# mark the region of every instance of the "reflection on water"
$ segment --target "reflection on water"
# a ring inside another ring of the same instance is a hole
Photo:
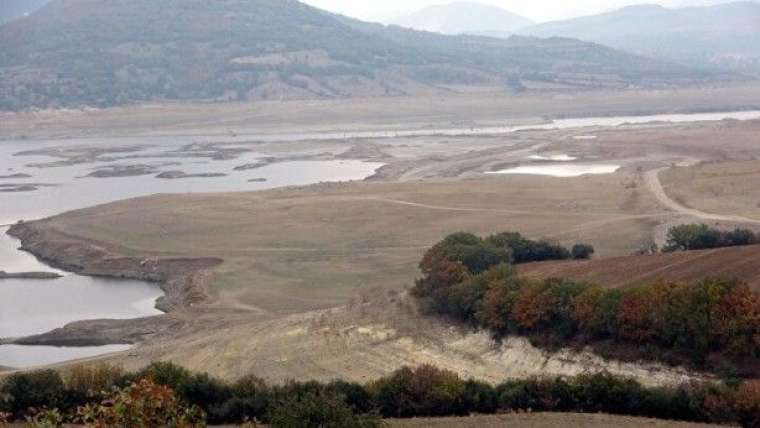
[[[527,158],[533,160],[542,160],[556,162],[567,162],[579,159],[576,157],[565,154],[556,154],[552,155],[532,155]]]
[[[489,174],[516,174],[539,175],[558,177],[575,177],[590,174],[606,174],[615,172],[620,169],[620,165],[606,164],[553,164],[549,165],[529,165],[516,167],[498,171],[486,172]]]

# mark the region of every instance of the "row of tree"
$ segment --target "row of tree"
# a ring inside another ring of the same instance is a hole
[[[379,427],[383,418],[439,417],[526,411],[597,412],[701,422],[732,423],[755,428],[760,426],[760,380],[733,385],[689,384],[676,387],[647,388],[632,380],[603,373],[581,375],[569,378],[538,378],[508,381],[495,386],[474,380],[463,380],[455,373],[427,365],[416,368],[402,368],[387,376],[366,384],[337,381],[328,383],[308,382],[289,382],[283,385],[271,386],[254,377],[247,377],[231,384],[204,374],[193,373],[170,363],[156,363],[137,373],[127,373],[115,366],[77,367],[63,376],[52,370],[13,374],[0,383],[0,425],[11,420],[27,420],[31,426],[57,427],[69,422],[93,426],[158,426],[191,427],[215,424],[266,423],[273,427]]]
[[[737,228],[730,231],[725,231],[710,227],[704,224],[689,224],[687,225],[681,225],[670,228],[667,235],[667,242],[662,252],[685,251],[749,245],[754,245],[760,243],[760,239],[752,230]]]
[[[710,279],[689,284],[664,282],[621,289],[611,289],[589,284],[557,279],[537,280],[518,276],[512,269],[504,252],[500,258],[489,245],[479,245],[469,235],[457,234],[448,237],[428,251],[420,264],[424,276],[416,282],[413,293],[424,311],[445,315],[468,324],[489,330],[498,336],[514,334],[549,340],[553,343],[566,344],[570,342],[595,343],[603,341],[624,344],[643,351],[643,356],[661,360],[673,353],[690,358],[696,365],[703,365],[710,356],[725,362],[749,358],[755,360],[760,356],[760,297],[744,284],[729,279]],[[757,364],[741,365],[751,375],[757,369]]]

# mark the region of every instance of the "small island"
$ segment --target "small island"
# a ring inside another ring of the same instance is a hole
[[[7,279],[57,279],[63,277],[60,274],[52,272],[31,272],[9,273],[4,271],[0,271],[0,280]]]
[[[211,178],[224,177],[227,175],[223,173],[208,173],[188,174],[182,171],[167,171],[157,175],[156,178],[165,179],[172,179],[195,178]]]

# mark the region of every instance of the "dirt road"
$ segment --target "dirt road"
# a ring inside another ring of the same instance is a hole
[[[660,203],[670,210],[682,214],[706,221],[713,221],[752,224],[760,225],[760,220],[752,219],[746,217],[731,215],[725,215],[708,213],[687,207],[670,198],[665,191],[659,177],[660,172],[668,168],[661,168],[649,171],[645,175],[645,181],[648,187]]]

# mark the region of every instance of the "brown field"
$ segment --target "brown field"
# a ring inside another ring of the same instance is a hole
[[[585,428],[606,428],[610,427],[623,428],[655,427],[670,428],[693,428],[715,426],[706,424],[678,422],[633,417],[596,414],[548,413],[536,413],[534,414],[515,414],[488,416],[477,416],[461,418],[439,418],[400,420],[387,420],[389,426],[395,428],[414,428],[419,427],[434,428],[438,427],[445,428],[484,428],[509,427],[532,428],[558,428],[562,427]]]
[[[747,283],[756,291],[760,292],[760,263],[757,262],[760,257],[760,245],[710,250],[599,259],[589,261],[547,262],[527,264],[519,267],[519,271],[527,275],[543,278],[568,278],[600,284],[611,287],[618,287],[662,281],[695,281],[710,277],[721,277],[736,278]]]
[[[631,254],[649,243],[652,228],[661,221],[663,212],[648,193],[630,185],[641,179],[635,172],[610,175],[563,179],[513,176],[465,182],[323,185],[258,193],[173,195],[142,198],[69,213],[42,222],[45,226],[67,235],[94,241],[119,255],[169,258],[222,258],[225,263],[214,269],[208,292],[215,306],[245,308],[261,312],[279,314],[332,307],[348,300],[361,288],[378,286],[399,291],[411,285],[417,273],[416,265],[425,250],[446,235],[458,230],[484,234],[516,229],[531,237],[555,239],[566,244],[584,240],[596,246],[601,257]]]
[[[738,162],[705,163],[694,166],[670,169],[661,174],[661,179],[666,190],[671,197],[689,207],[721,214],[738,215],[760,220],[760,161],[751,160]],[[760,134],[754,133],[755,144],[760,143]]]

